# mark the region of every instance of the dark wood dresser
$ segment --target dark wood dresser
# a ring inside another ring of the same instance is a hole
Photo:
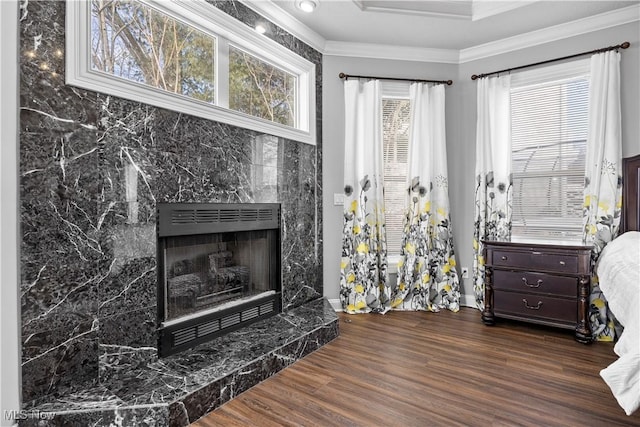
[[[496,317],[506,318],[575,330],[575,339],[583,344],[591,342],[591,333],[588,316],[591,272],[590,261],[590,246],[485,241],[485,307],[482,314],[483,323],[493,326]]]

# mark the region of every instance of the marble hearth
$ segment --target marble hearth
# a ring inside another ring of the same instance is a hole
[[[179,354],[138,366],[123,364],[109,366],[110,377],[98,385],[92,384],[85,390],[56,398],[51,397],[27,404],[23,408],[26,414],[33,413],[35,418],[20,421],[20,426],[86,426],[90,425],[131,426],[186,426],[253,386],[336,338],[339,331],[338,317],[328,302],[322,297],[289,311],[251,325]]]

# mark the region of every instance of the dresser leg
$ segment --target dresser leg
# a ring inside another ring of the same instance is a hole
[[[578,342],[584,344],[590,344],[592,341],[592,337],[590,333],[586,334],[577,330],[576,329],[575,340]]]
[[[493,312],[485,307],[485,308],[482,313],[481,319],[484,324],[490,326],[495,324],[495,318]]]
[[[575,332],[575,340],[581,343],[587,344],[592,342],[592,335],[590,326],[588,313],[590,292],[590,276],[582,276],[579,281],[578,304],[578,320]]]
[[[487,267],[485,270],[485,280],[484,303],[484,307],[481,318],[485,325],[495,325],[495,318],[493,310],[493,282],[492,278],[493,272],[491,268]]]

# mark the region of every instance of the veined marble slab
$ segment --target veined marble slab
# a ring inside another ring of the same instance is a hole
[[[31,414],[31,418],[21,421],[20,426],[133,426],[137,425],[158,426],[186,426],[238,395],[336,338],[339,333],[338,317],[326,299],[320,298],[289,311],[261,321],[184,352],[143,365],[118,364],[105,368],[110,371],[101,384],[44,401],[25,402],[24,407],[25,414]]]

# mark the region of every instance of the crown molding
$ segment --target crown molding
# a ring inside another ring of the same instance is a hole
[[[257,0],[242,0],[245,5],[290,33],[297,38],[325,55],[384,59],[459,64],[539,45],[633,22],[640,20],[640,3],[589,17],[495,41],[459,50],[371,44],[325,40],[321,35],[315,32],[271,1]]]
[[[472,21],[475,21],[487,18],[492,16],[497,15],[525,6],[532,4],[541,0],[520,0],[517,2],[492,2],[472,1],[472,12],[471,17]]]
[[[458,50],[413,47],[350,42],[330,41],[326,41],[324,55],[383,59],[426,62],[432,62],[458,64],[459,56]]]
[[[325,46],[325,39],[319,34],[312,30],[290,14],[279,7],[271,1],[257,0],[243,0],[242,3],[262,16],[275,24],[318,51],[324,54]]]
[[[640,20],[640,4],[633,5],[585,18],[538,30],[460,50],[459,55],[459,63],[469,62],[509,52],[539,45],[621,25]]]

